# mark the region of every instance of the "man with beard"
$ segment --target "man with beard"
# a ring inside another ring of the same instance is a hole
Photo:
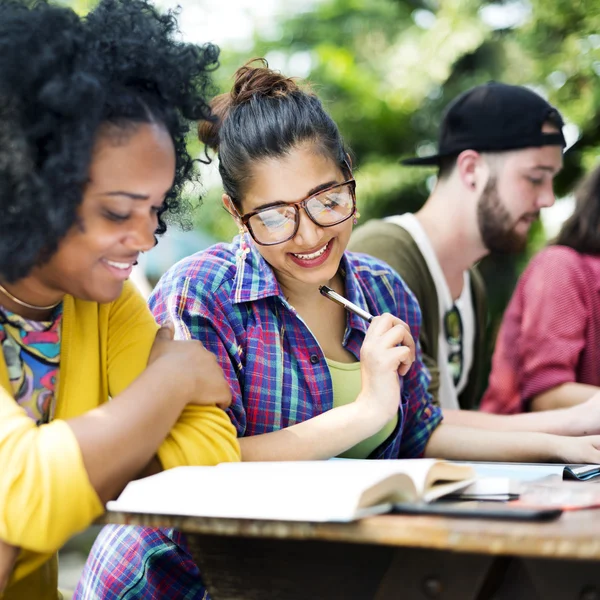
[[[366,223],[354,232],[349,248],[384,260],[396,270],[415,294],[422,309],[422,326],[419,338],[426,363],[431,373],[430,391],[444,410],[445,417],[460,423],[476,425],[489,415],[462,412],[453,409],[474,407],[479,400],[486,320],[485,289],[475,264],[490,252],[506,253],[519,252],[525,248],[530,227],[539,216],[540,209],[554,204],[553,179],[562,166],[562,153],[565,143],[562,132],[563,122],[558,111],[537,94],[523,87],[492,82],[472,88],[457,98],[446,108],[442,123],[437,155],[402,160],[404,165],[438,165],[438,182],[422,209],[415,214],[408,213]]]

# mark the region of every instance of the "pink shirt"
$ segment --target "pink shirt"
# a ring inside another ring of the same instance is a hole
[[[505,313],[496,344],[488,387],[481,404],[481,411],[503,414],[525,412],[532,398],[563,383],[574,382],[600,386],[600,256],[584,255],[564,246],[549,246],[534,257],[521,277]]]

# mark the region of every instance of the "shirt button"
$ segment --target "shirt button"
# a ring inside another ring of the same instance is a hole
[[[310,357],[310,360],[311,364],[316,365],[318,362],[319,364],[319,359],[318,355],[314,354],[313,353]]]

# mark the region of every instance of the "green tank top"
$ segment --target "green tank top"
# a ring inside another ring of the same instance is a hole
[[[333,406],[336,407],[348,404],[355,401],[361,389],[361,381],[360,362],[350,363],[343,363],[326,358],[332,380],[333,388]],[[382,430],[352,447],[339,455],[342,458],[366,458],[382,443],[392,434],[396,426],[398,419],[397,414]]]

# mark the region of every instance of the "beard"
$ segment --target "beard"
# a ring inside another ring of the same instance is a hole
[[[517,221],[512,217],[501,201],[497,188],[497,182],[495,177],[490,177],[479,200],[477,208],[477,215],[479,230],[485,247],[491,252],[505,254],[522,252],[527,247],[528,235],[523,235],[516,232]],[[523,214],[523,217],[529,216],[538,217],[540,212]]]

